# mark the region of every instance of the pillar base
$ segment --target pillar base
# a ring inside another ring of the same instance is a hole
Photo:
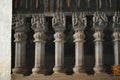
[[[92,69],[94,69],[95,73],[104,73],[104,67],[102,66],[96,66]]]
[[[26,74],[27,73],[27,69],[25,68],[15,68],[13,69],[12,70],[13,74]]]
[[[66,72],[66,69],[64,67],[56,66],[53,68],[54,73],[52,74],[61,74],[62,72],[62,74]]]
[[[86,74],[85,71],[84,67],[82,66],[76,66],[73,68],[74,74]]]
[[[39,67],[37,68],[33,68],[32,70],[33,74],[46,74],[47,69],[44,67]]]

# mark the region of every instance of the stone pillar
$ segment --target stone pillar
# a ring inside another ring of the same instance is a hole
[[[103,37],[104,35],[102,31],[96,31],[94,34],[95,41],[94,39],[95,43],[95,65],[94,69],[95,73],[99,73],[104,71],[103,62]]]
[[[21,15],[14,17],[13,20],[13,29],[15,30],[14,39],[15,37],[14,43],[15,41],[15,66],[13,70],[12,69],[13,73],[21,74],[25,74],[27,70],[26,69],[26,44],[27,34],[26,36],[27,27],[26,18],[23,16],[19,16]]]
[[[120,58],[119,60],[120,54],[120,27],[119,29],[120,25],[120,13],[119,12],[115,12],[115,15],[113,17],[113,26],[114,34],[113,32],[114,41],[113,39],[114,43],[114,56],[115,62],[114,66],[120,66]]]
[[[64,39],[65,35],[64,36],[65,24],[65,17],[63,13],[55,13],[53,16],[52,22],[54,30],[55,30],[55,35],[54,33],[55,42],[54,40],[55,44],[55,65],[53,69],[54,71],[54,73],[64,73],[65,72],[64,63],[64,41],[65,43]]]
[[[85,73],[84,64],[84,43],[85,39],[84,41],[85,36],[84,31],[87,26],[87,20],[84,14],[85,13],[73,13],[72,17],[73,27],[75,31],[75,34],[73,36],[75,40],[74,39],[75,45],[75,67],[73,69],[74,73],[77,74]]]
[[[114,56],[115,64],[113,65],[117,66],[120,66],[120,58],[119,60],[120,56],[120,32],[116,31],[113,33],[114,41]]]
[[[103,30],[107,27],[107,23],[108,23],[107,17],[105,13],[100,13],[96,12],[93,17],[93,27],[95,31],[94,35],[95,41],[94,39],[95,43],[95,65],[94,69],[95,73],[100,73],[104,72],[103,61],[103,39],[104,35]]]
[[[35,40],[34,39],[35,45],[35,64],[33,69],[32,70],[33,74],[45,74],[46,72],[45,63],[44,65],[45,60],[44,57],[45,59],[45,41],[46,43],[45,38],[46,38],[45,31],[46,31],[45,18],[43,14],[38,14],[40,15],[33,15],[31,20],[32,26],[32,28],[35,32],[34,36]]]

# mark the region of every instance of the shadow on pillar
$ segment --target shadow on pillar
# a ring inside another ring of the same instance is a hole
[[[67,18],[66,29],[65,34],[66,36],[65,41],[66,39],[65,46],[65,58],[64,58],[65,67],[67,70],[66,74],[67,73],[69,75],[73,74],[73,70],[72,70],[75,64],[75,46],[73,42],[73,35],[74,31],[72,31],[72,19],[69,15]],[[91,74],[95,73],[93,71],[95,54],[94,50],[94,46],[92,26],[92,16],[87,16],[88,24],[88,25],[85,31],[86,38],[84,39],[86,40],[85,43],[85,65],[86,73]],[[53,38],[54,32],[54,31],[52,27],[52,17],[47,17],[46,19],[48,30],[46,34],[47,36],[45,52],[45,66],[46,66],[48,71],[47,72],[48,75],[51,75],[53,73],[53,69],[55,62],[55,46],[53,40],[54,42],[54,36]],[[105,32],[104,43],[104,65],[106,69],[107,74],[108,73],[111,73],[111,65],[115,64],[114,63],[113,52],[113,45],[112,40],[113,40],[111,36],[112,32],[108,26],[108,30],[107,28]],[[28,35],[27,42],[27,64],[28,74],[29,76],[32,72],[32,69],[34,66],[35,47],[33,46],[35,46],[33,42],[34,38],[33,40],[33,35],[34,33],[32,29],[30,27],[30,31],[26,34]],[[12,47],[11,45],[12,49],[12,68],[14,67],[15,57],[15,46],[13,40],[14,42],[14,36],[13,38],[14,32],[13,30],[12,32]],[[111,17],[108,19],[111,20]]]

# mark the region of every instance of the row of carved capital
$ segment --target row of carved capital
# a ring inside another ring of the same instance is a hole
[[[75,31],[84,31],[87,26],[87,19],[85,13],[82,12],[78,13],[80,12],[76,12],[72,14],[72,19],[73,27]],[[105,13],[101,12],[95,12],[93,16],[93,27],[95,31],[102,30],[103,30],[107,27],[108,23],[108,19]],[[31,24],[32,29],[36,32],[36,31],[40,31],[44,32],[47,31],[46,22],[44,14],[35,14],[37,15],[32,15]],[[57,33],[58,30],[59,32],[62,31],[62,33],[65,29],[66,23],[66,17],[64,13],[60,12],[58,13],[54,13],[53,16],[52,21],[52,25],[54,29]],[[17,16],[13,16],[13,21],[12,26],[13,24],[13,29],[15,29],[15,31],[23,31],[28,29],[27,22],[27,20],[25,16],[21,15],[15,15]],[[115,12],[114,16],[113,17],[113,23],[112,25],[114,30],[120,30],[119,25],[120,27],[120,14],[119,12]]]

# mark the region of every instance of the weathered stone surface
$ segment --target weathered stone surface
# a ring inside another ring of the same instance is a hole
[[[53,69],[55,75],[56,74],[60,74],[65,72],[66,71],[64,67],[64,37],[65,39],[64,31],[66,27],[65,24],[66,23],[65,20],[66,19],[64,13],[55,13],[54,15],[53,13],[52,25],[54,29],[54,30],[56,33],[54,35],[55,41],[54,39],[55,45],[55,65]]]
[[[34,35],[35,41],[34,39],[35,45],[35,64],[33,69],[32,70],[33,74],[45,74],[47,70],[45,67],[45,63],[44,65],[45,61],[45,44],[46,40],[45,42],[46,36],[45,32],[47,31],[47,28],[45,24],[46,24],[45,20],[45,16],[42,14],[39,15],[33,15],[31,21],[32,26],[31,26],[35,33]]]
[[[95,44],[95,67],[93,68],[96,74],[97,73],[103,73],[104,72],[103,61],[103,41],[104,33],[103,32],[106,27],[107,27],[108,23],[108,19],[105,13],[103,13],[95,12],[93,18],[93,27],[95,31],[95,33],[93,35],[95,39],[94,38]]]
[[[11,24],[12,20],[11,22],[12,16],[12,0],[0,0],[0,80],[10,80],[11,78]]]
[[[72,75],[74,76],[70,75],[57,75],[59,76],[55,75],[50,76],[38,75],[24,76],[20,75],[12,75],[12,80],[120,80],[120,77],[114,77],[104,74],[98,74],[94,75],[87,75],[89,76],[85,75],[81,76],[83,75]]]

